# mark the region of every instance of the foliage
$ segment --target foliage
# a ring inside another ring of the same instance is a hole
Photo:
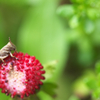
[[[100,55],[100,36],[99,38],[100,31],[99,26],[100,28],[100,1],[98,0],[71,0],[71,4],[66,4],[61,6],[57,9],[57,13],[60,17],[64,24],[66,28],[66,39],[67,41],[70,45],[70,47],[73,47],[74,44],[73,52],[75,52],[76,53],[75,59],[73,58],[70,60],[74,62],[74,64],[70,64],[70,65],[75,66],[80,66],[75,68],[77,69],[76,70],[81,69],[79,67],[83,67],[82,69],[84,69],[80,76],[78,76],[78,79],[71,85],[74,85],[74,90],[73,88],[74,94],[79,94],[82,96],[79,98],[83,98],[89,95],[91,90],[86,87],[84,82],[83,80],[83,76],[86,80],[85,81],[89,87],[93,90],[94,90],[94,92],[92,96],[93,100],[99,98],[99,86],[96,84],[99,84],[99,79],[95,77],[95,72],[93,71],[91,71],[92,74],[86,72],[89,70],[93,70],[94,63],[96,63],[100,58],[98,55]],[[83,74],[84,72],[85,70],[85,74]],[[77,85],[75,85],[76,83],[77,81]],[[71,60],[74,59],[75,61]],[[99,67],[98,70],[99,72]],[[80,82],[79,80],[80,78]],[[77,65],[74,65],[75,64]]]
[[[99,76],[100,68],[98,67],[97,66],[100,66],[97,62],[96,68],[96,75],[94,71],[94,63],[95,65],[98,60],[100,60],[100,24],[100,1],[98,0],[71,0],[69,4],[60,5],[60,0],[13,0],[15,1],[9,0],[0,0],[0,42],[0,47],[2,47],[7,43],[8,39],[9,36],[13,42],[17,46],[17,50],[32,55],[36,56],[37,59],[39,59],[47,73],[45,74],[46,80],[43,87],[41,87],[41,91],[37,91],[37,95],[32,96],[28,99],[43,100],[79,100],[83,99],[89,95],[91,90],[93,91],[92,98],[98,98],[100,93],[99,88]],[[9,98],[0,92],[0,98],[4,100],[8,100]],[[65,1],[69,1],[69,0],[65,0]],[[81,93],[81,97],[79,96]],[[87,86],[85,84],[86,82]]]
[[[67,4],[62,6],[58,8],[57,12],[63,19],[66,23],[64,24],[67,25],[67,30],[70,30],[68,31],[67,32],[67,40],[68,40],[72,43],[73,43],[77,44],[79,52],[78,53],[78,59],[79,63],[85,66],[89,66],[94,60],[94,56],[97,54],[94,52],[94,47],[96,46],[97,48],[100,44],[100,37],[98,37],[98,36],[100,32],[99,27],[98,28],[100,21],[100,14],[99,16],[100,10],[100,1],[96,0],[71,0],[72,2],[72,4]]]
[[[97,62],[95,68],[96,66],[95,70],[96,68],[95,73],[95,77],[87,77],[85,80],[85,82],[88,87],[91,92],[92,90],[92,96],[93,100],[96,100],[100,98],[100,61]]]

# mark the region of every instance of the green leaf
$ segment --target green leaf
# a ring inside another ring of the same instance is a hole
[[[93,90],[97,88],[97,84],[96,80],[90,77],[91,78],[87,78],[86,77],[85,82],[89,89],[90,88],[92,90]]]
[[[29,96],[27,100],[42,100],[35,94],[31,95],[30,98]],[[17,98],[17,100],[18,100],[18,99]]]
[[[84,25],[84,29],[87,34],[91,34],[94,30],[95,29],[95,25],[93,21],[89,19],[87,19],[86,21],[85,19]]]
[[[58,87],[56,84],[52,83],[44,83],[44,84],[41,88],[42,92],[43,91],[52,97],[54,97],[56,94],[54,90]]]
[[[0,99],[3,100],[9,100],[10,96],[6,96],[6,94],[2,93],[0,89]]]
[[[45,81],[53,77],[54,72],[55,74],[57,63],[59,62],[56,60],[49,62],[43,65],[44,67],[45,72],[46,71],[45,75],[44,75],[46,79],[45,80]]]
[[[43,91],[41,91],[37,94],[38,96],[41,100],[54,100],[54,98],[53,98],[49,95]]]
[[[57,9],[57,13],[61,16],[66,18],[70,18],[74,13],[75,12],[74,9],[73,5],[64,5],[62,6]]]
[[[69,24],[71,28],[76,28],[79,24],[79,19],[77,15],[75,15],[69,20]]]
[[[93,92],[92,97],[97,100],[97,99],[100,100],[97,98],[100,98],[100,88],[99,87],[94,91]]]
[[[97,18],[97,14],[100,12],[96,9],[94,8],[88,8],[87,10],[87,14],[90,19],[96,19]]]

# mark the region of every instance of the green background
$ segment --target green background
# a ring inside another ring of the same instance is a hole
[[[0,48],[2,48],[8,41],[8,37],[10,37],[12,41],[17,47],[17,51],[19,51],[33,55],[37,57],[44,66],[44,67],[46,71],[45,77],[46,75],[46,80],[45,80],[43,90],[42,90],[37,94],[40,100],[95,100],[93,99],[97,97],[91,95],[90,93],[91,89],[88,88],[85,84],[84,78],[88,77],[90,78],[86,80],[92,79],[90,77],[94,78],[94,67],[96,63],[100,58],[100,1],[98,0],[8,0],[0,0]],[[8,100],[9,98],[4,94],[0,93],[0,100]],[[34,100],[32,99],[38,100],[38,98],[32,97],[29,98],[32,100]],[[89,85],[90,86],[95,81],[91,81]],[[54,85],[55,83],[57,87]],[[99,97],[98,95],[97,98]]]

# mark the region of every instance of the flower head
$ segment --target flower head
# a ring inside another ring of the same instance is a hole
[[[36,59],[35,56],[31,56],[27,54],[24,54],[20,52],[16,53],[14,53],[15,58],[14,58],[10,56],[5,59],[4,60],[5,64],[4,65],[1,61],[0,64],[0,88],[2,89],[2,93],[5,93],[7,95],[11,94],[11,97],[15,97],[13,96],[18,95],[22,98],[25,96],[29,96],[30,94],[34,94],[37,89],[39,89],[39,86],[43,84],[41,81],[42,80],[46,79],[45,78],[45,77],[41,75],[45,73],[45,71],[41,69],[43,69],[43,67],[39,61],[39,60]]]

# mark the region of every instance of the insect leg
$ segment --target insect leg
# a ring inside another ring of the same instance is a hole
[[[10,51],[10,56],[13,57],[18,60],[19,59],[15,57],[15,55],[14,57]]]
[[[0,59],[3,63],[3,65],[7,65],[6,64],[3,59],[0,58]]]
[[[10,51],[10,56],[13,57],[16,57],[14,56],[13,56],[11,52]]]
[[[0,59],[4,64],[4,60],[0,58]]]

